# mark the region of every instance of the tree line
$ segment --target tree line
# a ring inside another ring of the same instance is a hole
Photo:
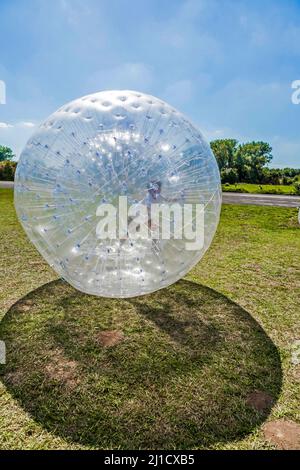
[[[13,159],[15,156],[13,152],[9,147],[3,146],[0,145],[0,181],[13,181],[17,162],[13,161]]]
[[[240,183],[266,184],[277,185],[289,185],[298,184],[298,178],[300,174],[300,168],[282,168],[284,169],[269,168],[268,165],[272,160],[272,148],[268,143],[261,141],[244,143],[240,143],[234,139],[219,139],[211,142],[210,144],[219,166],[222,183],[227,183],[231,184]]]

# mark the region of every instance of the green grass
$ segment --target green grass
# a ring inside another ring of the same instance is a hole
[[[295,189],[293,185],[262,185],[256,184],[240,183],[235,184],[222,184],[222,188],[224,192],[231,192],[263,194],[270,194],[295,195]]]
[[[12,190],[0,190],[1,272],[0,306],[1,310],[0,339],[6,340],[7,364],[0,367],[0,448],[44,449],[83,448],[210,448],[257,449],[268,448],[261,429],[265,420],[283,417],[300,422],[300,366],[292,366],[290,358],[293,342],[299,338],[300,324],[299,274],[300,256],[300,234],[296,209],[248,206],[224,205],[218,231],[210,250],[185,280],[151,295],[127,300],[102,299],[79,293],[56,276],[28,241],[16,220],[12,204]],[[274,401],[261,412],[255,411],[247,402],[249,395],[256,390],[266,392]],[[110,347],[103,346],[103,331],[117,332],[121,341]]]

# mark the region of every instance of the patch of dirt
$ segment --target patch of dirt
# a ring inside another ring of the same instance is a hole
[[[259,264],[253,263],[246,263],[248,264],[244,264],[242,267],[253,271],[260,272],[261,270],[261,266]]]
[[[280,419],[281,420],[271,421],[267,423],[263,426],[263,430],[265,438],[270,442],[275,445],[282,450],[300,450],[300,425],[290,420]]]
[[[103,331],[97,334],[97,341],[101,346],[106,347],[111,347],[116,345],[124,340],[124,335],[122,331],[114,330],[106,330],[108,331]]]
[[[71,389],[75,388],[79,381],[77,373],[78,366],[76,361],[68,359],[64,356],[63,351],[58,348],[52,351],[48,362],[45,368],[46,375],[51,379],[63,383],[66,387]]]
[[[262,412],[266,410],[270,409],[273,403],[273,399],[270,395],[263,391],[262,391],[257,390],[252,392],[248,395],[246,399],[246,403],[254,409],[259,412]]]
[[[25,301],[17,305],[16,306],[16,310],[21,313],[23,313],[31,310],[34,304],[32,300],[25,300]]]
[[[300,365],[297,365],[294,369],[292,375],[294,379],[296,382],[300,382]]]
[[[296,366],[300,365],[300,341],[299,339],[295,341],[294,342],[292,346],[291,357],[291,361],[292,365]]]
[[[13,371],[6,373],[4,377],[6,382],[11,385],[17,387],[21,385],[24,381],[25,377],[24,376],[24,371],[20,370],[16,370],[14,371]]]

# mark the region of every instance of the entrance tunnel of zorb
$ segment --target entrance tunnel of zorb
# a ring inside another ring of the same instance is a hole
[[[200,132],[181,113],[157,98],[133,91],[105,91],[80,98],[62,107],[45,121],[28,142],[20,157],[15,178],[15,206],[20,221],[29,238],[46,260],[57,273],[78,290],[94,295],[110,297],[131,297],[149,293],[170,285],[182,277],[201,259],[211,242],[218,224],[221,204],[221,190],[218,166],[210,148]],[[99,226],[105,232],[105,209],[109,207],[115,208],[116,236],[99,236]],[[203,235],[202,244],[190,249],[191,233],[197,233],[197,206],[202,212]],[[170,237],[163,237],[157,223],[153,222],[151,207],[162,209],[158,221],[170,225]],[[130,217],[130,208],[145,208],[146,219]],[[178,230],[175,211],[170,210],[174,204],[182,209],[182,230]],[[127,212],[120,217],[120,200],[127,203]],[[125,223],[126,233],[120,235],[118,223]],[[191,207],[189,219],[185,218],[185,207]],[[148,237],[141,236],[141,228],[146,226]]]

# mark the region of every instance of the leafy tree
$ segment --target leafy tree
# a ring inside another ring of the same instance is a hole
[[[8,147],[2,146],[0,146],[0,162],[5,161],[9,161],[13,159],[15,155],[14,155],[12,150]]]
[[[293,178],[300,174],[300,169],[290,168],[286,168],[279,170],[283,176],[289,177]]]
[[[239,174],[240,181],[247,181],[255,183],[263,183],[263,170],[266,165],[271,162],[272,158],[272,147],[268,143],[264,142],[250,142],[243,144],[239,145],[236,154],[235,164]]]
[[[236,151],[238,142],[234,139],[218,139],[211,142],[211,147],[218,163],[220,171],[225,168],[234,168],[234,158]]]
[[[282,185],[290,185],[293,183],[293,179],[294,178],[288,177],[285,175],[283,175],[281,182]]]
[[[276,174],[270,173],[266,166],[272,159],[272,148],[267,142],[251,142],[240,144],[234,139],[219,139],[211,142],[211,147],[216,157],[221,174],[222,182],[246,182],[262,184],[266,179],[273,180]],[[291,169],[287,170],[289,176],[291,173]],[[277,179],[280,175],[276,175]]]
[[[263,179],[262,183],[267,184],[271,184],[276,185],[281,184],[282,181],[281,180],[282,175],[281,170],[277,169],[273,169],[265,168],[263,170]]]

